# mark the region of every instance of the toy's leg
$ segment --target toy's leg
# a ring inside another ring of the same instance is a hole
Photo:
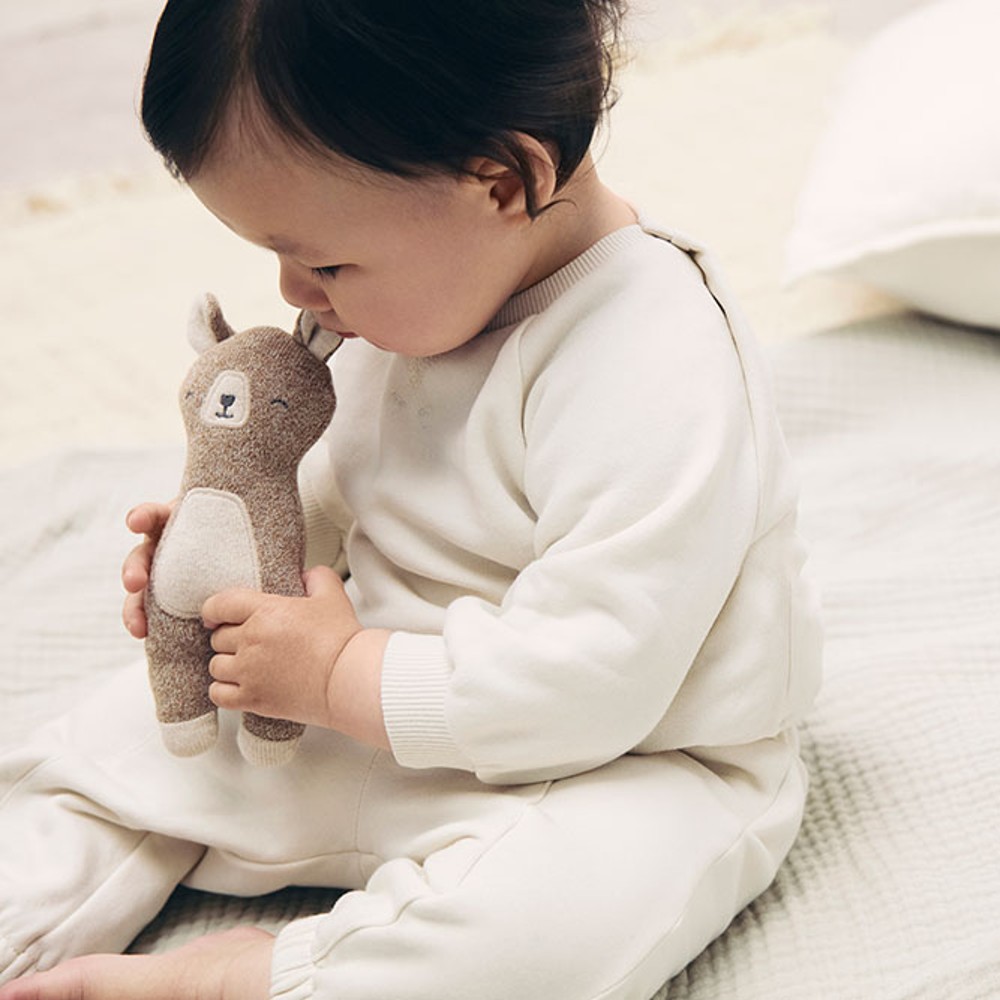
[[[238,736],[238,744],[243,757],[251,763],[260,766],[277,766],[288,762],[294,755],[305,728],[302,724],[260,716],[252,713],[244,713]]]
[[[218,731],[217,710],[208,695],[211,678],[208,671],[208,663],[211,657],[210,634],[198,620],[183,620],[168,615],[149,601],[146,609],[149,633],[146,645],[150,684],[154,694],[158,718],[164,743],[173,755],[192,756],[204,752],[216,742]]]

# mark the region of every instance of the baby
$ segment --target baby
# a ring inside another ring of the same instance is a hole
[[[819,685],[820,629],[796,528],[796,491],[760,356],[707,255],[672,231],[658,228],[601,183],[588,150],[611,93],[611,64],[623,13],[619,0],[169,0],[160,20],[146,73],[141,114],[151,142],[210,212],[238,236],[275,252],[283,297],[347,340],[331,361],[339,410],[300,472],[311,554],[304,598],[228,589],[206,600],[201,616],[214,631],[211,698],[217,706],[307,724],[297,756],[282,769],[250,769],[228,741],[185,761],[163,750],[142,663],[0,762],[0,951],[3,1000],[316,997],[322,1000],[631,1000],[648,997],[699,953],[770,882],[797,834],[807,788],[795,730]],[[295,884],[348,888],[330,912],[291,921],[277,936],[243,927],[155,956],[117,956],[179,885],[246,896]],[[125,624],[144,636],[143,587],[169,505],[150,502],[131,512],[128,525],[145,538],[124,564]]]

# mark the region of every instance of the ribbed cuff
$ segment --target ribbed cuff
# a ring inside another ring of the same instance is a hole
[[[276,938],[273,951],[270,996],[271,1000],[307,1000],[315,994],[314,982],[315,968],[313,952],[317,924],[326,918],[326,913],[295,920],[283,928]]]
[[[404,767],[417,768],[442,767],[470,771],[474,770],[473,764],[455,743],[446,719],[445,706],[451,675],[451,669],[443,637],[395,631],[389,639],[383,660],[382,685],[382,706],[385,723],[395,759]]]

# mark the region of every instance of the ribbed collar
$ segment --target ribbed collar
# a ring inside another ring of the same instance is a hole
[[[647,238],[645,230],[638,224],[632,224],[609,234],[555,272],[533,285],[511,297],[501,308],[483,331],[487,332],[514,325],[544,310],[566,291],[605,262],[623,250]]]

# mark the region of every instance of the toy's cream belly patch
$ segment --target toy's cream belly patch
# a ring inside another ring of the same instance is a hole
[[[233,493],[197,487],[188,492],[182,500],[168,529],[157,547],[153,568],[155,601],[168,613],[181,618],[198,618],[203,602],[210,596],[229,587],[261,588],[261,577],[250,517],[243,500]]]

